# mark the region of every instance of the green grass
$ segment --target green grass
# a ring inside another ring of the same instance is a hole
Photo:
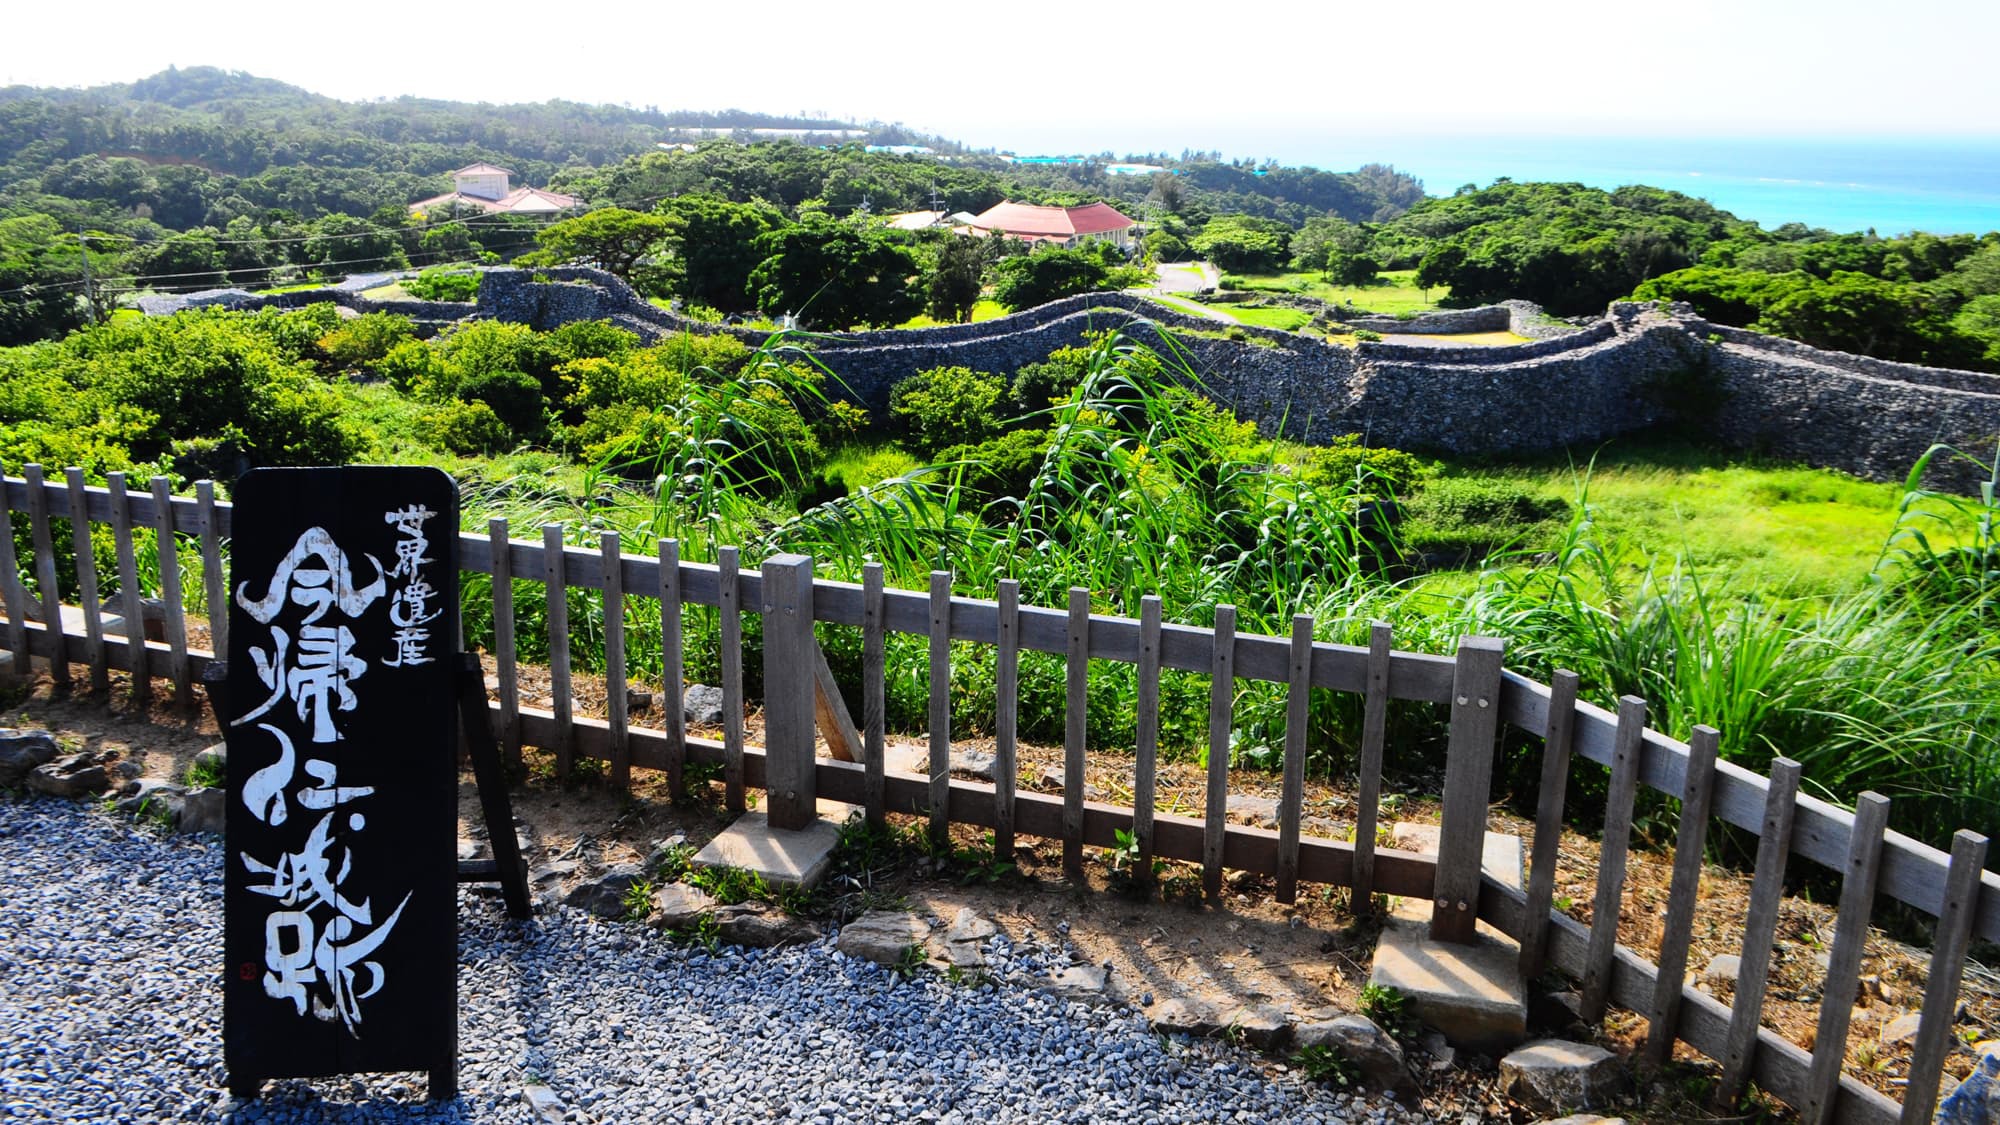
[[[1384,334],[1384,342],[1421,342],[1425,344],[1448,346],[1483,346],[1492,347],[1516,345],[1532,342],[1529,338],[1521,336],[1510,331],[1495,331],[1444,335],[1432,334]]]
[[[398,281],[363,291],[361,296],[371,300],[411,300],[415,298]]]
[[[1220,310],[1232,316],[1240,323],[1285,331],[1296,331],[1311,320],[1311,314],[1298,309],[1280,306],[1264,307],[1220,306]]]
[[[867,445],[856,443],[843,448],[828,459],[824,471],[842,482],[850,494],[883,481],[904,475],[920,465],[919,459],[893,443]]]
[[[1266,275],[1235,275],[1253,289],[1296,293],[1334,303],[1350,304],[1366,310],[1390,315],[1434,310],[1449,294],[1448,289],[1422,290],[1416,287],[1414,269],[1381,273],[1381,284],[1363,287],[1334,285],[1316,272],[1289,272]]]
[[[1717,593],[1762,595],[1775,598],[1808,597],[1854,590],[1862,585],[1895,524],[1899,486],[1866,482],[1825,470],[1764,464],[1711,452],[1682,441],[1638,438],[1615,440],[1598,449],[1593,466],[1588,451],[1578,451],[1576,463],[1546,459],[1510,465],[1446,465],[1446,474],[1515,482],[1532,494],[1573,500],[1586,485],[1598,538],[1608,543],[1621,571],[1631,577],[1649,567],[1668,569],[1676,561],[1711,582]],[[1450,571],[1425,579],[1427,590],[1463,588],[1468,574]]]
[[[1008,315],[1007,309],[998,302],[989,298],[982,298],[976,302],[971,311],[970,324],[996,319]],[[925,314],[920,314],[894,327],[903,329],[922,328],[943,326],[949,322],[940,321]]]

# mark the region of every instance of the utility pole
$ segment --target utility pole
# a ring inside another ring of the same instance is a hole
[[[938,192],[935,180],[932,186],[931,201],[931,210],[937,213],[942,217],[944,212],[943,202]]]
[[[93,290],[93,280],[90,267],[88,243],[83,224],[79,222],[77,234],[82,258],[86,306],[93,324],[98,323],[97,310]]]

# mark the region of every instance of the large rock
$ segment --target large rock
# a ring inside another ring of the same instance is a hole
[[[565,896],[564,903],[604,918],[613,919],[626,917],[630,910],[628,899],[631,889],[642,881],[643,873],[637,865],[621,865],[610,869],[598,879],[578,884]]]
[[[1619,1057],[1599,1046],[1552,1039],[1530,1042],[1502,1058],[1499,1071],[1503,1092],[1517,1101],[1544,1111],[1561,1112],[1604,1105],[1624,1089],[1626,1075]]]
[[[1166,1034],[1184,1034],[1197,1037],[1213,1035],[1223,1028],[1222,1013],[1215,1004],[1191,997],[1175,997],[1162,1002],[1148,1015],[1154,1031]]]
[[[769,948],[814,942],[819,936],[818,931],[810,924],[783,914],[762,903],[744,903],[739,905],[719,907],[715,912],[719,939],[727,943],[758,948]]]
[[[0,728],[0,788],[17,788],[22,784],[31,771],[54,760],[60,751],[53,737],[47,731]]]
[[[1354,1064],[1370,1087],[1403,1092],[1413,1087],[1412,1075],[1400,1044],[1383,1029],[1363,1015],[1343,1015],[1331,1020],[1300,1024],[1294,1030],[1294,1041],[1297,1048],[1325,1047],[1334,1051]]]
[[[683,695],[683,705],[685,721],[690,726],[706,728],[721,727],[723,719],[724,692],[719,688],[706,685],[695,684],[688,686]]]
[[[1273,798],[1243,794],[1232,794],[1226,800],[1226,815],[1229,819],[1256,826],[1271,828],[1278,828],[1279,814],[1279,801]]]
[[[835,947],[844,954],[887,966],[901,965],[912,949],[921,949],[928,931],[927,925],[915,916],[904,912],[876,910],[868,912],[841,928]]]
[[[160,819],[170,823],[177,822],[186,793],[183,787],[159,778],[139,778],[129,782],[119,790],[123,796],[115,806],[119,812],[130,816]]]
[[[1288,1013],[1278,1006],[1265,1004],[1239,1006],[1224,1014],[1223,1018],[1226,1034],[1244,1046],[1260,1050],[1269,1050],[1281,1046],[1291,1037],[1292,1029]]]
[[[716,902],[711,896],[698,888],[681,883],[669,883],[657,889],[651,899],[652,910],[648,920],[653,926],[670,930],[683,928],[715,910]]]
[[[214,744],[197,753],[192,760],[192,765],[198,769],[211,771],[218,777],[225,777],[227,765],[227,743],[223,742]]]
[[[1940,1105],[1935,1120],[1935,1125],[2000,1125],[2000,1040],[1982,1044],[1975,1048],[1975,1054],[1980,1056],[1972,1072]]]
[[[226,789],[209,787],[189,791],[183,800],[175,822],[176,830],[182,833],[219,835],[224,834],[226,827],[227,793]]]
[[[105,767],[97,762],[94,755],[88,752],[81,752],[62,759],[37,766],[27,774],[27,788],[57,797],[72,798],[103,793],[110,785],[110,776]]]

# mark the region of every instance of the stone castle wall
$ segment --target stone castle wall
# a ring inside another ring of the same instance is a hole
[[[1832,352],[1707,322],[1685,307],[1616,302],[1603,318],[1578,332],[1554,325],[1526,302],[1353,323],[1385,332],[1444,334],[1505,329],[1540,338],[1519,345],[1487,348],[1371,343],[1351,349],[1272,329],[1227,326],[1120,292],[1076,297],[983,323],[876,332],[798,334],[841,384],[831,392],[881,410],[894,384],[918,371],[949,364],[1006,374],[1105,329],[1122,329],[1141,342],[1160,345],[1162,328],[1178,330],[1171,338],[1212,397],[1271,432],[1318,443],[1353,432],[1376,444],[1465,455],[1507,455],[1594,445],[1619,434],[1670,422],[1692,423],[1726,444],[1878,479],[1900,479],[1934,443],[1945,442],[1989,458],[2000,437],[2000,376],[1899,364]],[[329,300],[358,311],[391,311],[430,323],[481,317],[549,329],[580,320],[608,320],[652,342],[677,332],[727,333],[759,346],[771,333],[694,321],[653,305],[615,277],[591,269],[487,270],[475,306],[438,302],[376,302],[334,289],[267,296],[219,294],[214,302],[238,308],[293,307]],[[1931,483],[1964,488],[1981,477],[1970,463],[1936,465]]]

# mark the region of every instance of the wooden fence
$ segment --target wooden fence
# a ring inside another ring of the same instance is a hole
[[[1888,800],[1869,792],[1852,814],[1799,792],[1800,766],[1780,757],[1768,778],[1717,760],[1718,732],[1698,727],[1687,744],[1646,727],[1646,703],[1628,696],[1613,713],[1577,699],[1577,677],[1561,671],[1546,685],[1504,669],[1502,641],[1467,637],[1451,657],[1396,651],[1387,625],[1375,625],[1365,648],[1313,641],[1311,619],[1296,618],[1289,638],[1236,633],[1233,607],[1219,606],[1212,629],[1164,623],[1158,598],[1144,598],[1139,619],[1092,614],[1087,590],[1072,590],[1065,609],[1023,606],[1010,579],[988,600],[950,596],[950,575],[934,573],[928,591],[885,589],[878,564],[857,584],[814,578],[811,560],[783,554],[750,571],[725,547],[714,565],[685,562],[670,539],[649,555],[628,555],[611,532],[593,549],[566,544],[561,525],[543,526],[539,541],[513,539],[504,520],[491,520],[487,535],[461,534],[461,569],[492,576],[499,697],[490,710],[504,746],[550,749],[562,771],[578,756],[604,760],[621,787],[634,766],[664,771],[678,793],[688,762],[721,764],[729,808],[744,809],[746,788],[762,788],[774,827],[802,827],[821,796],[860,805],[874,822],[891,812],[924,816],[940,840],[953,823],[991,828],[1001,856],[1023,835],[1062,841],[1067,870],[1080,871],[1084,847],[1113,847],[1129,831],[1144,881],[1156,856],[1201,864],[1207,894],[1219,895],[1225,868],[1274,876],[1281,901],[1293,902],[1300,881],[1351,888],[1359,905],[1376,892],[1431,901],[1433,937],[1465,941],[1480,920],[1519,940],[1528,977],[1553,967],[1580,981],[1584,1019],[1595,1022],[1613,1002],[1650,1020],[1645,1057],[1664,1061],[1677,1040],[1721,1064],[1720,1100],[1733,1103],[1750,1081],[1797,1108],[1806,1122],[1929,1122],[1949,1050],[1964,960],[1973,938],[2000,942],[2000,876],[1983,872],[1986,839],[1960,831],[1949,855],[1886,829]],[[140,696],[164,678],[181,701],[226,645],[226,614],[210,614],[212,652],[190,647],[181,586],[181,554],[199,555],[205,605],[225,604],[222,546],[232,513],[204,480],[193,498],[173,497],[164,477],[135,492],[119,473],[97,488],[71,468],[59,484],[28,464],[21,479],[5,478],[0,520],[0,584],[7,651],[44,657],[60,691],[78,663],[101,691],[112,668],[129,672]],[[1936,918],[1936,940],[1903,1104],[1841,1073],[1870,913],[1879,892]],[[1794,855],[1841,873],[1843,886],[1813,1052],[1759,1025],[1785,869]],[[1426,701],[1449,709],[1441,846],[1435,858],[1374,846],[1388,701]],[[1733,1006],[1684,981],[1707,828],[1716,819],[1760,837]],[[1301,835],[1307,703],[1314,689],[1363,696],[1360,797],[1353,843]],[[1226,822],[1234,680],[1286,684],[1288,710],[1277,830]],[[1642,784],[1681,801],[1670,901],[1656,962],[1618,943],[1616,927],[1636,793]],[[1535,832],[1525,891],[1480,870],[1496,738],[1502,722],[1546,740]],[[1207,803],[1201,819],[1154,811],[1161,670],[1211,675]],[[1137,665],[1138,702],[1132,806],[1085,800],[1084,704],[1092,659]],[[1015,791],[1017,665],[1021,651],[1062,654],[1067,665],[1065,755],[1061,796]],[[1591,926],[1551,909],[1567,782],[1574,757],[1609,767],[1610,784]],[[994,783],[960,781],[950,776],[950,673],[953,641],[993,645],[997,684]],[[885,636],[895,632],[929,638],[929,772],[919,775],[884,770]],[[816,757],[815,706],[825,680],[814,623],[862,630],[861,762]],[[138,528],[192,542],[154,554],[166,639],[141,642],[106,632],[88,525],[111,526],[123,620],[141,622]],[[723,740],[690,737],[682,726],[682,606],[711,606],[719,613]],[[626,712],[625,608],[630,598],[658,599],[665,670],[664,726],[633,726]],[[608,719],[573,715],[567,589],[603,593]],[[536,579],[546,586],[552,709],[521,705],[511,580]],[[741,614],[762,616],[765,746],[744,745]],[[26,517],[35,594],[23,583],[15,543],[16,516]],[[76,608],[58,598],[58,551],[74,559]],[[52,521],[83,513],[60,548]]]

